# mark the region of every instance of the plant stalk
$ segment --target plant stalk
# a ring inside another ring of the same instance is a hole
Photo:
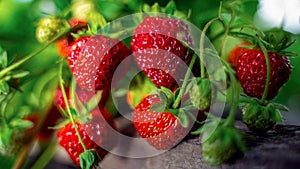
[[[59,66],[59,83],[62,93],[64,101],[66,105],[67,112],[74,128],[80,142],[85,152],[86,150],[87,152],[87,149],[81,137],[77,127],[74,119],[71,112],[69,103],[67,98],[66,93],[64,86],[64,82],[62,76],[63,66],[63,62],[61,62]]]
[[[188,81],[188,79],[191,73],[193,67],[196,60],[197,56],[198,55],[194,54],[190,63],[187,71],[184,78],[182,86],[178,95],[174,102],[173,107],[173,108],[177,108],[178,107],[184,92],[186,86]]]
[[[6,68],[1,70],[0,73],[0,78],[1,78],[11,71],[15,69],[30,59],[39,54],[43,51],[54,42],[60,38],[68,33],[73,31],[74,30],[84,26],[85,25],[77,25],[77,26],[70,28],[66,29],[56,36],[46,44],[42,47],[36,51],[26,56],[22,59]]]
[[[269,88],[269,86],[271,75],[271,67],[269,58],[268,53],[266,48],[262,42],[260,37],[258,37],[258,44],[262,51],[263,52],[266,63],[267,70],[266,81],[264,90],[263,95],[260,101],[261,101],[263,105],[264,104],[266,100]]]

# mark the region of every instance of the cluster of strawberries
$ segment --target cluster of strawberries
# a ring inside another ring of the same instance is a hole
[[[103,35],[85,35],[75,38],[71,35],[87,28],[88,23],[84,21],[78,21],[73,19],[69,20],[70,27],[82,26],[59,39],[55,42],[60,55],[68,58],[68,64],[80,90],[86,92],[91,92],[96,90],[109,91],[111,87],[111,82],[115,71],[119,64],[125,60],[129,55],[133,54],[135,62],[143,72],[152,82],[158,89],[163,88],[169,92],[168,100],[172,100],[166,105],[170,108],[160,113],[150,108],[162,101],[158,94],[155,94],[144,97],[134,109],[133,116],[133,123],[140,136],[144,138],[153,146],[157,149],[168,149],[174,146],[179,142],[187,135],[189,131],[188,127],[179,120],[179,105],[171,107],[175,99],[175,94],[181,83],[178,79],[183,79],[192,58],[194,54],[181,42],[183,41],[190,45],[194,44],[187,25],[179,19],[164,17],[152,17],[148,16],[136,27],[131,40],[130,50],[123,41],[117,39],[113,39]],[[100,144],[96,145],[101,139],[100,143],[110,139],[115,140],[107,135],[108,124],[114,128],[114,123],[111,117],[104,107],[104,103],[98,104],[101,111],[92,110],[93,120],[85,124],[81,124],[76,120],[76,126],[87,149],[92,149],[96,150],[101,159],[107,154],[107,150],[102,149]],[[59,129],[57,135],[60,145],[64,147],[76,164],[80,165],[79,156],[84,150],[71,122]],[[95,129],[94,133],[101,133],[90,139],[85,128]],[[82,102],[86,102],[90,99],[77,93]],[[199,74],[198,69],[194,69],[194,74]],[[96,114],[105,114],[102,119]],[[121,71],[126,73],[129,69]],[[65,106],[60,106],[65,110]],[[101,100],[106,99],[102,96]],[[192,126],[191,122],[188,126]],[[58,18],[51,18],[54,20]],[[51,21],[56,23],[57,21]]]
[[[159,16],[147,16],[134,30],[129,49],[123,41],[98,34],[85,34],[75,38],[72,35],[88,28],[88,22],[71,19],[69,23],[70,28],[80,27],[65,35],[55,42],[60,55],[67,58],[69,67],[81,91],[77,93],[81,102],[86,102],[92,98],[83,93],[102,90],[102,95],[107,95],[112,86],[112,80],[115,71],[121,63],[132,54],[137,65],[141,70],[159,90],[158,94],[145,95],[134,108],[132,121],[137,133],[151,145],[159,150],[170,149],[181,141],[189,132],[195,121],[203,121],[206,117],[204,113],[209,110],[212,98],[209,80],[205,78],[206,74],[196,78],[197,85],[188,87],[189,93],[182,87],[182,81],[177,79],[184,79],[187,74],[189,65],[194,76],[200,76],[199,59],[193,59],[194,53],[188,46],[193,47],[193,40],[188,25],[179,19]],[[258,47],[249,48],[252,44],[246,42],[247,48],[237,47],[229,53],[228,61],[237,72],[237,77],[245,94],[257,99],[243,105],[243,120],[248,125],[249,129],[259,133],[267,132],[279,119],[277,109],[283,108],[276,104],[265,102],[264,99],[271,100],[276,96],[281,86],[288,81],[291,71],[291,67],[288,58],[283,57],[274,51],[268,53],[269,64],[267,64],[264,52]],[[90,110],[93,118],[90,122],[83,124],[76,121],[76,127],[87,149],[92,149],[96,151],[99,157],[98,162],[107,154],[108,150],[104,150],[102,145],[116,139],[111,136],[108,129],[116,128],[113,119],[105,108],[104,104],[106,97],[102,97],[98,109]],[[59,129],[57,135],[60,145],[64,147],[74,162],[80,166],[80,154],[85,151],[76,133],[75,126],[71,122]],[[190,98],[189,106],[179,104],[187,100],[186,95]],[[124,75],[128,72],[129,64],[134,64],[127,62],[128,66],[121,71]],[[50,21],[60,25],[64,25],[55,20],[58,18],[50,18]],[[66,109],[62,100],[60,107]],[[269,81],[268,87],[266,92],[266,81]],[[191,114],[192,109],[197,111]],[[257,100],[263,98],[262,102]]]

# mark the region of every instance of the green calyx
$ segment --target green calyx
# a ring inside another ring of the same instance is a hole
[[[289,52],[285,52],[284,49],[285,49],[292,45],[295,41],[296,40],[292,40],[291,35],[292,34],[281,29],[276,28],[264,33],[266,34],[265,35],[263,38],[263,42],[264,42],[266,47],[269,52],[276,52],[283,56],[294,56],[297,54]]]
[[[195,78],[195,82],[193,81],[188,85],[186,91],[188,91],[191,99],[192,104],[199,110],[205,110],[210,107],[211,103],[211,88],[209,79],[203,78]]]
[[[207,124],[203,127],[201,140],[202,144],[202,154],[205,161],[211,165],[220,165],[225,162],[226,162],[236,156],[245,152],[246,148],[243,141],[242,140],[243,134],[237,129],[232,125],[226,125],[226,120],[213,117],[211,122]],[[208,116],[211,118],[212,114]]]
[[[80,161],[80,165],[82,169],[87,169],[94,168],[92,167],[98,166],[99,157],[96,151],[94,150],[87,150],[85,151],[79,155]]]
[[[190,17],[191,10],[188,14],[186,14],[181,11],[177,10],[175,2],[172,0],[164,7],[161,7],[157,2],[155,3],[151,6],[147,4],[145,4],[141,7],[141,11],[147,13],[165,13],[171,17],[175,16],[179,18],[186,19]]]
[[[69,25],[66,20],[60,17],[53,16],[49,16],[40,19],[37,25],[36,32],[36,36],[37,40],[41,43],[47,43],[51,40],[56,36],[61,33],[68,28],[69,28]]]
[[[268,130],[272,129],[277,122],[282,122],[282,117],[279,110],[283,110],[285,111],[288,109],[283,106],[279,104],[275,103],[270,103],[270,102],[265,105],[261,105],[256,99],[254,101],[247,103],[246,103],[242,106],[243,110],[243,121],[251,131],[255,132],[257,134],[265,134]]]

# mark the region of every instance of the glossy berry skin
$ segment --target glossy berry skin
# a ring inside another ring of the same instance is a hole
[[[169,149],[178,144],[187,134],[187,129],[183,127],[178,119],[174,115],[169,112],[155,112],[150,109],[151,106],[160,102],[161,101],[158,95],[150,95],[145,98],[135,107],[133,115],[133,123],[138,133],[141,137],[146,139],[147,142],[158,150],[162,150]]]
[[[77,32],[81,31],[85,29],[88,29],[87,25],[88,23],[82,20],[74,19],[76,18],[70,18],[72,19],[68,20],[68,25],[69,23],[70,27],[74,27],[78,25],[86,25],[82,27],[74,30],[70,33],[67,34],[61,38],[56,41],[55,42],[56,48],[60,56],[67,57],[69,52],[69,45],[73,43],[76,39],[73,37],[72,33],[74,34],[79,33]]]
[[[249,96],[258,98],[262,98],[265,86],[267,73],[267,69],[265,59],[262,50],[252,49],[246,51],[239,57],[237,67],[237,75],[245,94]],[[271,75],[267,97],[268,100],[273,99],[277,94],[280,87],[284,85],[288,81],[291,71],[291,66],[288,58],[280,55],[276,53],[268,53],[270,64]]]
[[[86,42],[90,39],[90,36],[86,36],[84,37],[80,37],[69,45],[68,48],[68,55],[67,60],[68,58],[68,62],[71,72],[74,72],[74,67],[79,57],[81,51],[84,47]]]
[[[188,66],[189,63],[192,57],[192,53],[188,53],[188,48],[179,41],[183,41],[192,47],[193,43],[192,38],[190,34],[188,25],[182,21],[178,19],[163,17],[146,17],[143,22],[138,25],[134,32],[131,43],[131,47],[133,52],[134,57],[138,65],[143,71],[152,81],[157,87],[163,86],[172,89],[177,85],[178,80],[184,76],[186,69],[182,66]]]
[[[102,148],[108,145],[112,148],[115,144],[117,140],[109,134],[109,128],[114,127],[114,122],[113,120],[106,110],[101,111],[97,110],[93,110],[92,113],[93,117],[92,121],[85,124],[81,124],[78,122],[76,122],[76,126],[85,145],[88,150],[93,149],[97,152],[100,158],[96,160],[98,162],[103,159],[108,152],[107,150]],[[79,156],[84,150],[80,142],[73,126],[71,122],[58,130],[57,136],[59,144],[66,150],[70,157],[77,166],[80,166],[80,160]],[[99,116],[99,113],[106,114],[102,116]]]
[[[236,69],[238,60],[238,58],[247,50],[249,49],[242,47],[245,46],[249,46],[254,45],[249,42],[241,42],[241,43],[234,47],[229,53],[227,59],[228,63],[230,64],[233,69]]]
[[[73,75],[76,78],[77,84],[86,90],[101,90],[106,88],[110,88],[112,78],[116,69],[123,60],[131,54],[131,52],[125,44],[125,43],[116,39],[111,39],[102,35],[95,35],[88,40],[85,44],[83,49],[82,49],[80,54],[74,67]],[[127,71],[122,71],[124,77],[126,72]]]

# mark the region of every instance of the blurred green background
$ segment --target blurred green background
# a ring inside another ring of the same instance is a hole
[[[41,17],[50,14],[57,14],[69,8],[69,5],[73,2],[70,0],[0,0],[0,44],[4,49],[8,51],[9,58],[11,62],[15,61],[36,50],[42,46],[35,40],[35,30],[37,22]],[[299,102],[300,100],[300,81],[298,77],[300,70],[300,61],[299,56],[295,58],[291,58],[291,62],[293,66],[293,71],[289,82],[282,88],[280,93],[276,98],[277,101],[286,105],[290,108],[290,112],[282,112],[287,119],[287,123],[300,124],[300,113],[298,113],[300,106]],[[21,68],[30,71],[32,74],[23,80],[25,85],[23,86],[24,94],[20,95],[28,100],[26,90],[33,90],[35,84],[46,72],[57,67],[57,61],[59,58],[54,45],[53,44],[38,56],[21,66]],[[204,0],[206,1],[193,0],[183,1],[179,0],[175,0],[178,9],[186,13],[191,9],[191,14],[190,21],[198,27],[203,28],[206,22],[217,15],[220,2],[219,0]],[[144,1],[136,0],[118,0],[114,1],[110,0],[96,0],[100,11],[108,21],[113,20],[119,17],[137,12],[139,12],[140,6],[144,2],[151,5],[157,1],[154,0],[148,0]],[[256,1],[245,2],[241,7],[244,15],[252,19],[258,7],[258,2]],[[289,48],[289,50],[299,54],[300,52],[300,35],[296,35],[293,37],[297,39],[296,43]],[[232,38],[227,41],[228,50],[236,44],[237,42]],[[213,35],[220,25],[214,25],[209,31],[208,36]],[[168,2],[168,0],[163,0],[158,2],[161,6],[165,6]],[[218,49],[219,41],[213,41],[213,43]]]

